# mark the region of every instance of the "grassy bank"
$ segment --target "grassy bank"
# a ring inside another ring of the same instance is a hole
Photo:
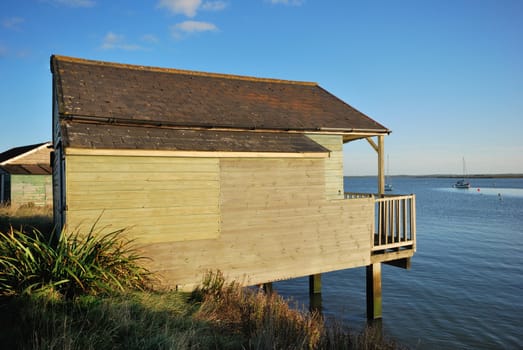
[[[28,228],[5,231],[0,236],[0,345],[10,349],[320,349],[397,349],[396,343],[383,340],[380,334],[370,329],[360,334],[351,334],[347,328],[335,322],[326,323],[320,315],[290,308],[286,301],[276,294],[267,295],[257,289],[242,288],[235,283],[227,283],[218,272],[205,276],[200,288],[191,294],[176,292],[154,290],[154,277],[139,265],[140,257],[136,255],[131,242],[126,242],[122,231],[106,234],[63,235],[59,241]]]
[[[43,296],[0,298],[0,342],[5,349],[220,349],[397,349],[395,343],[383,341],[370,330],[358,335],[350,335],[348,331],[340,326],[325,327],[320,317],[289,309],[278,296],[267,297],[259,293],[237,299],[234,306],[210,299],[200,303],[191,300],[190,295],[179,293],[157,293],[129,292],[109,297],[82,296],[72,300],[59,300]]]

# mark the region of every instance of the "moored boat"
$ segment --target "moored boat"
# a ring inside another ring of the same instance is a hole
[[[454,188],[463,189],[469,189],[470,187],[470,183],[465,179],[466,173],[466,171],[465,160],[463,156],[463,179],[457,181],[453,186]]]
[[[465,189],[469,189],[470,187],[470,183],[464,179],[460,180],[458,180],[453,186],[454,188]]]
[[[390,181],[389,174],[390,167],[389,162],[389,157],[387,154],[387,173],[385,177],[385,180],[386,182],[384,186],[384,190],[387,191],[393,191],[393,187]]]

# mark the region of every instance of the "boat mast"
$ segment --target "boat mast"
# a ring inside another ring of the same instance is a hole
[[[463,181],[465,181],[466,175],[466,168],[465,159],[463,156],[462,160],[463,164]]]

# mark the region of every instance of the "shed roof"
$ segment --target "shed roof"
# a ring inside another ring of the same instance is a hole
[[[389,133],[388,129],[357,110],[314,83],[209,73],[121,64],[58,56],[51,56],[51,63],[59,112],[61,117],[107,123],[119,123],[174,127],[252,130],[318,131],[324,130],[348,133],[352,132]]]
[[[330,151],[323,147],[302,134],[292,133],[244,132],[209,130],[202,129],[198,130],[146,127],[134,125],[123,125],[77,122],[65,120],[61,122],[64,135],[64,147],[99,149],[138,149],[184,151],[213,151],[236,152],[281,152],[304,153],[324,153]]]
[[[17,147],[15,147],[1,153],[0,154],[0,164],[8,163],[8,162],[14,158],[15,158],[19,157],[40,147],[44,145],[51,144],[48,142],[43,142],[45,143],[41,143],[23,146]]]
[[[51,175],[52,171],[51,166],[46,164],[7,164],[3,165],[0,165],[0,169],[1,169],[10,174],[15,175]]]

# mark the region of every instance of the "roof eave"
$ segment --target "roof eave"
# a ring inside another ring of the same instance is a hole
[[[314,129],[308,128],[268,128],[252,126],[253,127],[239,126],[228,126],[209,124],[193,124],[191,125],[173,122],[120,118],[76,115],[66,114],[61,114],[61,119],[79,122],[99,124],[112,124],[142,126],[146,127],[169,128],[192,129],[224,130],[237,131],[249,131],[272,132],[293,132],[306,133],[310,132],[315,133],[357,134],[363,134],[367,136],[382,135],[388,135],[392,131],[386,128],[380,129],[343,128],[319,127]]]

